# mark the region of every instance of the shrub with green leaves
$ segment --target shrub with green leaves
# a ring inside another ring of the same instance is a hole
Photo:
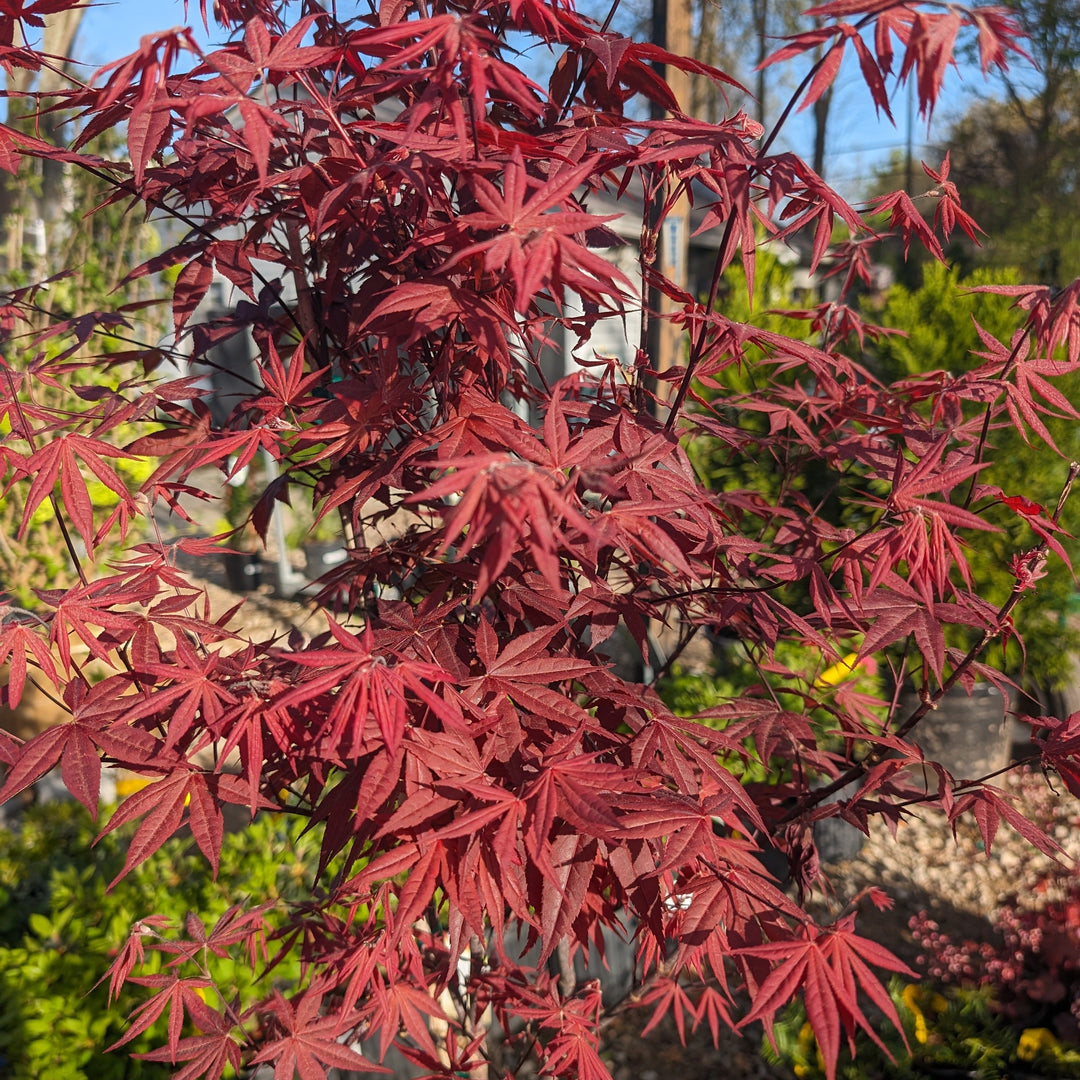
[[[940,371],[944,385],[985,360],[987,335],[1008,342],[1015,313],[1010,297],[978,291],[994,282],[1014,285],[1019,280],[1016,271],[977,269],[965,278],[949,266],[926,264],[919,289],[893,285],[875,319],[901,335],[885,335],[875,343],[875,373],[888,382]],[[976,478],[977,485],[1000,489],[1007,496],[1052,509],[1068,470],[1068,461],[1080,458],[1080,433],[1074,420],[1057,407],[1054,394],[1073,402],[1080,400],[1080,378],[1067,374],[1052,391],[1033,368],[1037,391],[1045,390],[1058,416],[1044,416],[1042,439],[1057,446],[1062,457],[1044,456],[1036,434],[1026,441],[1013,427],[993,424],[987,434],[994,453],[987,455],[988,465]],[[1004,661],[1009,674],[1017,675],[1024,668],[1035,681],[1048,687],[1060,684],[1069,673],[1069,655],[1080,643],[1065,619],[1074,590],[1072,577],[1063,562],[1049,567],[1037,586],[1038,602],[1018,606],[1014,619],[1027,654],[1011,645]],[[1000,531],[980,533],[978,548],[967,552],[979,596],[995,605],[1002,602],[1014,585],[1009,559],[1018,549],[1034,547],[1039,540],[1019,513],[991,497],[975,498],[971,507]],[[1062,521],[1068,531],[1076,535],[1075,510],[1067,508]],[[1060,541],[1075,563],[1077,544],[1066,535]],[[952,627],[950,645],[965,646],[964,633]]]
[[[881,300],[867,301],[865,317],[891,332],[869,337],[865,362],[876,377],[899,386],[937,372],[941,388],[988,360],[988,340],[1010,340],[1016,314],[1011,297],[979,291],[995,281],[1014,286],[1018,279],[1014,269],[976,270],[966,277],[945,265],[927,264],[918,289],[894,284]],[[979,533],[978,548],[965,550],[975,588],[983,599],[1000,606],[1013,589],[1012,555],[1039,542],[1024,513],[1004,504],[995,490],[1027,507],[1051,510],[1067,474],[1069,461],[1080,459],[1080,433],[1060,402],[1080,400],[1080,376],[1069,373],[1050,386],[1044,377],[1053,365],[1048,362],[1032,374],[1033,388],[1058,415],[1042,415],[1025,440],[1015,426],[999,422],[987,429],[988,466],[977,474],[970,508],[998,529]],[[819,517],[862,534],[874,521],[858,500],[841,498],[843,486],[809,457],[791,476],[764,452],[746,461],[717,439],[697,438],[689,451],[697,472],[714,491],[773,491],[782,474]],[[1026,671],[1031,681],[1050,688],[1061,683],[1070,671],[1069,656],[1080,640],[1066,622],[1074,587],[1068,567],[1058,562],[1038,583],[1039,602],[1019,605],[1013,619],[1027,650],[1023,655],[1010,635],[1003,639],[1005,671],[1016,678]],[[752,305],[733,287],[723,301],[724,315],[802,340],[815,341],[811,321],[793,319],[796,298],[792,269],[771,253],[762,256]],[[701,399],[711,401],[721,393],[745,393],[768,375],[770,363],[760,350],[746,349],[744,362],[700,383]],[[742,429],[764,438],[770,427],[767,416],[732,407],[731,414]],[[950,647],[967,649],[978,633],[960,625],[948,627],[945,640]],[[777,594],[799,609],[809,609],[809,597],[800,595],[806,584],[801,580]],[[1059,537],[1064,550],[1075,560],[1078,547],[1068,535]],[[758,541],[759,518],[747,513],[748,533]],[[1040,441],[1054,445],[1063,456],[1044,455]],[[728,510],[738,522],[742,508],[737,501]],[[1076,526],[1067,511],[1063,524],[1075,535]],[[772,527],[783,530],[787,525],[778,519]],[[939,406],[948,394],[933,397]]]
[[[171,1076],[173,1067],[104,1051],[125,1036],[128,1016],[143,999],[138,987],[120,989],[120,1007],[110,1007],[107,971],[137,920],[154,912],[179,925],[194,911],[209,926],[236,904],[271,905],[266,918],[274,926],[290,901],[299,899],[318,857],[318,835],[279,815],[262,815],[248,827],[225,836],[216,881],[207,863],[179,837],[109,889],[127,855],[128,829],[117,830],[92,844],[97,831],[82,806],[65,801],[28,808],[15,831],[0,830],[0,1075],[11,1080],[131,1080]],[[240,1002],[299,981],[299,959],[293,954],[266,976],[228,955],[216,956],[208,951],[204,958],[218,987],[229,987]],[[164,1040],[168,1009],[125,1049],[146,1052]],[[145,941],[150,976],[166,970],[170,958],[154,951],[152,933]]]
[[[903,1025],[903,1036],[886,1026],[873,1040],[862,1032],[856,1039],[855,1054],[843,1049],[836,1070],[837,1080],[925,1080],[948,1077],[976,1080],[1005,1080],[1010,1077],[1027,1076],[1059,1080],[1080,1076],[1080,1051],[1061,1042],[1045,1028],[1015,1028],[996,1011],[991,988],[949,988],[943,995],[924,983],[907,983],[897,978],[890,983],[890,996]],[[799,1080],[824,1080],[824,1064],[803,1006],[790,1007],[774,1027],[775,1047],[764,1046],[766,1059],[789,1066]]]

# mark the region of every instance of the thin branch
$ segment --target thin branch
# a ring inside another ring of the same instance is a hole
[[[997,613],[992,627],[984,629],[977,643],[971,647],[936,692],[930,693],[894,733],[895,738],[902,738],[917,726],[929,712],[935,710],[946,695],[960,680],[989,644],[1000,632],[1027,589],[1018,581],[1009,596]],[[836,779],[825,786],[803,795],[795,807],[779,819],[778,826],[798,818],[853,782],[861,778],[871,768],[883,761],[887,753],[879,747],[850,767]],[[1076,479],[1080,472],[1080,463],[1072,462],[1051,520],[1056,525]],[[1049,541],[1044,539],[1029,556],[1045,556],[1049,550]]]

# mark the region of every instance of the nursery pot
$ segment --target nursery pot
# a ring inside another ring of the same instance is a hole
[[[1005,721],[1008,701],[998,688],[988,683],[977,683],[970,696],[960,685],[949,691],[935,709],[928,712],[911,733],[911,738],[922,747],[928,760],[937,761],[958,779],[974,779],[1005,767],[1009,760],[1008,728]],[[906,689],[900,696],[898,714],[901,722],[919,706],[920,700],[915,692]]]
[[[262,560],[259,552],[228,552],[222,554],[226,580],[229,589],[234,592],[255,591],[262,583]]]
[[[330,570],[346,561],[348,555],[340,540],[303,544],[302,549],[305,560],[306,575],[309,580],[315,580],[319,578]]]
[[[862,849],[866,837],[856,826],[838,817],[830,817],[818,820],[813,825],[813,836],[820,860],[828,862],[835,862],[857,858]],[[836,803],[853,798],[857,795],[861,783],[856,780],[826,798],[824,804]],[[828,780],[815,780],[811,785],[812,790],[827,786]]]

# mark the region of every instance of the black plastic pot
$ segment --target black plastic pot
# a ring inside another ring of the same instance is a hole
[[[260,552],[222,553],[226,582],[232,592],[244,592],[257,590],[262,582],[262,561]]]
[[[865,835],[854,825],[838,817],[831,817],[818,820],[813,825],[813,836],[820,860],[827,862],[835,862],[857,858],[866,840]],[[860,781],[853,781],[844,788],[827,797],[823,803],[829,804],[851,799],[857,795],[860,785]],[[814,788],[824,787],[827,781],[817,781],[810,785]]]
[[[305,544],[301,547],[305,560],[305,572],[308,580],[316,580],[333,568],[341,564],[349,557],[340,540]]]
[[[989,683],[978,683],[970,696],[962,687],[954,687],[939,704],[922,719],[909,737],[922,748],[928,760],[937,761],[958,779],[972,779],[992,773],[1008,764],[1009,754],[1009,736],[1005,718],[1008,702],[999,689]],[[902,721],[920,705],[919,697],[913,691],[905,691],[900,698],[898,715]]]

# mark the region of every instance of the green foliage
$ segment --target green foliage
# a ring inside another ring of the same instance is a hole
[[[894,381],[940,371],[951,379],[982,364],[985,348],[976,326],[1007,344],[1017,318],[1010,297],[971,291],[992,282],[1011,284],[1020,280],[1015,270],[976,270],[963,280],[955,269],[927,262],[919,288],[894,285],[869,320],[901,333],[881,336],[860,359],[883,380]],[[1027,598],[1014,610],[1014,624],[1025,643],[1026,653],[1006,641],[1005,669],[1012,675],[1050,687],[1060,685],[1070,672],[1069,653],[1080,645],[1080,636],[1064,622],[1075,587],[1067,567],[1056,559],[1037,587],[1037,596]],[[986,456],[993,463],[979,475],[979,482],[1052,508],[1065,480],[1070,460],[1080,459],[1080,427],[1072,419],[1042,417],[1062,456],[1055,460],[1044,452],[1036,435],[1027,443],[1011,425],[990,430]],[[998,607],[1007,600],[1015,582],[1009,568],[1012,555],[1035,546],[1037,539],[1021,514],[984,499],[973,507],[1001,531],[979,534],[967,551],[975,591],[987,602]],[[772,312],[796,304],[791,268],[766,251],[760,255],[753,307],[733,287],[723,301],[723,313],[806,341],[810,325]],[[773,493],[783,472],[765,453],[756,458],[743,454],[736,466],[716,440],[698,439],[688,449],[699,475],[716,491],[740,490]],[[851,500],[840,501],[812,460],[793,482],[823,516],[859,531],[868,524]],[[710,399],[722,385],[727,393],[752,390],[755,378],[752,356],[748,365],[723,372],[714,383],[702,382],[701,395]],[[952,626],[947,631],[948,645],[966,650],[975,637],[963,627]],[[1071,401],[1080,401],[1080,375],[1059,378],[1058,386]],[[766,428],[764,414],[743,415],[737,419],[743,429]],[[1080,524],[1075,507],[1066,507],[1062,525],[1075,535]],[[798,606],[797,583],[783,591],[784,602]],[[1075,563],[1080,545],[1066,539],[1062,542]]]
[[[1080,1050],[1063,1044],[1045,1029],[1016,1029],[998,1015],[992,995],[987,988],[974,989],[952,988],[944,995],[923,984],[908,984],[895,978],[890,985],[890,995],[902,1022],[904,1036],[885,1024],[880,1032],[884,1050],[860,1031],[853,1057],[849,1048],[843,1048],[836,1072],[837,1080],[925,1080],[930,1077],[955,1076],[979,1080],[1000,1080],[1019,1075],[1032,1075],[1054,1080],[1080,1076]],[[789,1066],[800,1080],[823,1080],[826,1072],[802,1004],[788,1008],[774,1026],[775,1048],[763,1047],[766,1059]]]
[[[699,477],[710,490],[718,492],[750,492],[762,505],[775,503],[782,484],[789,491],[814,493],[828,483],[827,472],[811,454],[796,468],[788,469],[772,457],[766,442],[770,422],[765,413],[739,408],[737,404],[722,404],[748,394],[769,381],[784,381],[767,365],[760,349],[750,343],[745,350],[745,361],[699,381],[695,388],[700,399],[709,403],[712,411],[743,431],[764,438],[760,455],[737,452],[713,437],[697,436],[687,445],[687,453]],[[745,323],[798,341],[815,342],[816,334],[807,320],[794,318],[781,312],[801,307],[794,283],[792,260],[780,255],[789,249],[765,246],[757,250],[753,296],[748,298],[741,268],[732,266],[725,272],[718,308],[725,317],[737,323]],[[743,528],[746,534],[760,540],[761,521],[755,516],[747,514]],[[801,584],[793,590],[780,590],[776,595],[788,603],[798,604]],[[737,527],[741,524],[739,509],[734,505],[728,508]]]
[[[677,715],[698,717],[704,725],[723,730],[729,722],[724,715],[733,703],[752,698],[771,700],[794,713],[806,712],[806,701],[812,696],[819,706],[806,713],[823,746],[843,743],[832,706],[837,695],[850,701],[853,694],[862,697],[867,711],[875,711],[883,721],[887,710],[880,704],[881,684],[874,668],[861,664],[853,668],[854,654],[832,664],[820,651],[781,642],[771,659],[748,652],[742,643],[726,641],[717,649],[710,672],[690,673],[677,664],[659,686],[660,696]],[[791,761],[777,755],[764,762],[752,738],[742,741],[748,756],[732,754],[724,759],[725,767],[743,782],[780,782],[791,778]]]
[[[158,913],[179,924],[195,910],[208,926],[236,902],[273,903],[272,918],[283,915],[286,903],[305,897],[318,856],[318,837],[313,833],[301,836],[302,825],[278,815],[262,815],[250,826],[225,836],[216,882],[205,860],[182,839],[174,840],[111,889],[107,885],[123,867],[130,830],[119,829],[92,845],[96,831],[84,809],[76,803],[53,803],[30,808],[21,818],[18,831],[0,830],[0,1076],[14,1080],[153,1080],[171,1075],[172,1066],[138,1061],[125,1052],[106,1054],[104,1049],[124,1036],[125,1019],[146,997],[138,986],[121,991],[119,1005],[108,1006],[108,983],[97,985],[138,919]],[[245,1001],[269,991],[270,978],[258,976],[247,963],[228,956],[208,959],[216,985],[227,995]],[[163,1043],[166,1021],[162,1019],[133,1041],[127,1049],[144,1052]],[[296,984],[300,967],[294,954],[274,969],[274,986]],[[152,970],[161,969],[164,960],[147,948]]]
[[[946,143],[953,147],[951,180],[957,184],[966,208],[986,232],[982,246],[966,256],[988,266],[1018,265],[1025,281],[1064,285],[1080,271],[1080,245],[1077,232],[1077,153],[1080,113],[1077,108],[1079,81],[1075,58],[1080,29],[1076,4],[1054,0],[1014,0],[1029,28],[1036,22],[1050,29],[1041,46],[1037,36],[1030,39],[1040,72],[1035,88],[1025,80],[1008,100],[978,99],[952,127]],[[1056,47],[1069,39],[1071,57]],[[1052,39],[1057,44],[1047,52],[1045,45]]]
[[[659,687],[662,698],[678,715],[689,716],[712,712],[746,697],[770,698],[795,713],[803,712],[808,694],[821,697],[826,687],[816,681],[833,667],[834,659],[812,649],[781,642],[771,657],[748,651],[743,643],[729,638],[718,645],[710,672],[691,674],[676,664]],[[711,490],[725,492],[751,492],[774,501],[781,483],[808,496],[811,502],[835,508],[818,461],[810,460],[791,476],[764,452],[760,455],[733,454],[719,440],[698,436],[686,448],[697,473]],[[801,341],[815,342],[816,334],[808,321],[782,313],[800,307],[802,300],[795,289],[792,262],[767,245],[757,251],[753,298],[748,298],[739,268],[729,268],[718,306],[726,317]],[[751,392],[765,375],[757,366],[766,359],[754,346],[749,346],[744,363],[701,381],[697,388],[701,398],[712,403]],[[744,761],[734,756],[724,764],[745,782],[776,781],[790,776],[790,761]],[[860,669],[853,678],[841,677],[833,686],[843,685],[841,693],[877,696],[881,687],[875,673]],[[728,418],[747,431],[766,436],[770,422],[765,414],[732,407]],[[797,581],[775,592],[794,607],[809,605],[805,582]],[[834,727],[834,718],[827,709],[816,709],[809,718],[824,736]],[[747,516],[745,532],[759,540],[760,519]],[[723,728],[726,721],[707,715],[701,719],[710,726]],[[733,520],[738,521],[736,506],[732,506]]]
[[[911,291],[902,285],[893,285],[886,295],[882,310],[874,316],[883,326],[903,332],[882,337],[876,344],[874,365],[878,376],[888,381],[939,370],[955,375],[977,366],[981,361],[970,353],[983,347],[974,328],[976,322],[994,337],[1007,342],[1016,325],[1016,315],[1009,297],[971,291],[976,288],[993,284],[1010,285],[1020,282],[1018,271],[1009,268],[996,270],[976,269],[962,279],[955,269],[936,263],[926,263],[920,287]]]
[[[46,262],[38,254],[26,253],[23,266],[7,266],[0,275],[0,286],[10,289],[55,273],[56,278],[36,294],[40,328],[73,312],[114,309],[124,302],[134,305],[116,325],[97,329],[81,346],[73,332],[36,342],[32,335],[9,341],[5,357],[15,371],[37,369],[59,357],[69,362],[52,364],[46,377],[34,379],[33,404],[36,408],[74,416],[86,410],[82,389],[92,384],[94,395],[117,388],[135,373],[127,350],[160,340],[166,329],[165,295],[171,294],[171,284],[157,274],[118,286],[128,269],[161,250],[161,238],[156,227],[121,203],[93,212],[106,198],[102,182],[81,171],[67,174],[64,187],[71,204],[56,220],[50,218]],[[63,537],[48,500],[32,514],[22,537],[18,536],[24,506],[12,492],[0,500],[0,589],[20,607],[33,610],[40,606],[34,590],[69,587],[77,581]],[[36,215],[23,204],[39,193],[41,176],[24,170],[19,179],[0,178],[0,186],[19,185],[14,197],[15,217]],[[152,460],[113,459],[111,466],[131,490],[137,490],[155,469]],[[87,490],[98,520],[115,508],[119,498],[87,470]],[[97,355],[102,363],[92,374],[75,369],[70,360],[82,355]],[[107,157],[119,147],[116,136],[95,140],[95,150]],[[142,433],[134,424],[124,424],[117,433],[119,441],[131,441]],[[98,562],[105,563],[120,550],[116,544],[99,553]],[[11,420],[6,414],[0,420],[0,440],[11,432]],[[74,274],[57,273],[67,267],[78,267]]]
[[[681,716],[692,716],[714,710],[734,700],[753,685],[754,669],[748,659],[741,663],[721,659],[715,662],[711,671],[702,673],[685,671],[678,663],[674,665],[670,674],[660,682],[658,689],[662,698],[675,713]],[[770,776],[770,770],[759,760],[735,754],[725,756],[724,765],[743,782],[766,782]],[[723,729],[727,723],[715,718],[704,718],[702,722],[711,727]]]
[[[1008,284],[1019,281],[1017,271],[977,270],[962,280],[955,269],[928,262],[920,288],[910,290],[898,284],[889,291],[881,311],[873,317],[886,327],[902,331],[904,336],[887,335],[877,343],[871,365],[882,379],[891,380],[939,371],[953,378],[984,363],[978,353],[984,350],[975,323],[1007,345],[1016,319],[1008,297],[970,291],[993,281]],[[1053,509],[1065,479],[1069,461],[1080,458],[1080,426],[1069,418],[1042,417],[1062,456],[1055,460],[1043,450],[1036,435],[1026,442],[1011,425],[990,432],[986,458],[993,462],[979,475],[979,483],[998,487],[1008,496],[1019,496]],[[1016,609],[1013,620],[1026,645],[1026,660],[1014,646],[1007,651],[1005,666],[1015,677],[1026,670],[1030,678],[1046,686],[1057,686],[1069,675],[1069,652],[1080,646],[1080,636],[1063,622],[1074,588],[1069,569],[1056,559],[1037,587],[1037,595],[1027,597]],[[985,601],[999,607],[1007,598],[1015,582],[1008,565],[1015,552],[1034,547],[1038,541],[1022,516],[1003,505],[984,501],[973,506],[1002,531],[980,534],[967,553],[976,590]],[[1080,402],[1080,375],[1060,377],[1057,386],[1071,402]],[[1076,508],[1067,505],[1061,524],[1075,536],[1080,523]],[[953,627],[949,643],[960,648],[970,643],[960,628]],[[1076,565],[1080,544],[1064,539],[1063,544]]]
[[[792,269],[799,259],[794,251],[785,245],[763,242],[756,251],[754,285],[752,298],[747,292],[742,268],[733,266],[725,272],[718,307],[726,317],[736,322],[746,323],[799,340],[811,340],[812,334],[806,321],[783,314],[786,310],[800,307]]]

